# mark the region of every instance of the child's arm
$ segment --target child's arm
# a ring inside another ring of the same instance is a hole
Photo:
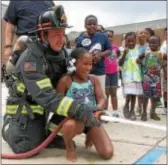
[[[99,79],[95,76],[91,75],[93,76],[91,76],[93,81],[92,84],[93,82],[95,92],[96,100],[98,108],[103,109],[105,105],[105,95],[103,93],[103,89],[102,91],[101,85]]]
[[[167,60],[167,54],[166,53],[162,53],[162,60],[168,61]]]
[[[123,54],[121,58],[120,57],[118,64],[119,62],[119,66],[122,66],[124,64],[125,56],[127,55],[128,51],[127,47],[126,49],[125,47]]]
[[[57,85],[56,90],[57,92],[62,94],[65,95],[67,91],[67,90],[69,87],[70,80],[69,76],[65,75],[67,76],[63,76],[59,81]]]
[[[145,55],[145,53],[142,53],[141,56],[140,54],[136,60],[137,63],[140,64],[141,64],[143,59],[144,59]]]

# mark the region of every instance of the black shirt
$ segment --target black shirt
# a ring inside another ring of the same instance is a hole
[[[4,16],[4,20],[9,22],[16,26],[17,30],[16,31],[16,35],[27,35],[29,31],[30,32],[36,29],[37,21],[37,19],[40,14],[41,13],[49,8],[49,7],[54,6],[54,4],[52,0],[45,1],[33,0],[27,1],[29,0],[22,0],[18,1],[14,0],[11,0],[8,7],[6,12]]]

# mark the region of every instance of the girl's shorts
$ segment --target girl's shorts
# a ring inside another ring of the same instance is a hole
[[[118,73],[116,72],[117,73],[110,74],[106,74],[105,83],[105,88],[111,88],[118,87]]]

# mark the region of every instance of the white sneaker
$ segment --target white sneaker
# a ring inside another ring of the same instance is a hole
[[[111,110],[107,110],[106,109],[105,114],[111,117],[112,115],[113,117],[113,111]]]

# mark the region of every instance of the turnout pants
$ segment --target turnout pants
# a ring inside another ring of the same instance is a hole
[[[14,153],[22,153],[27,152],[35,148],[45,140],[45,117],[41,115],[37,115],[36,114],[35,119],[31,120],[28,115],[21,115],[20,114],[19,119],[14,116],[12,116],[6,115],[4,118],[4,122],[2,130],[2,134],[3,138],[8,144],[10,146]]]

